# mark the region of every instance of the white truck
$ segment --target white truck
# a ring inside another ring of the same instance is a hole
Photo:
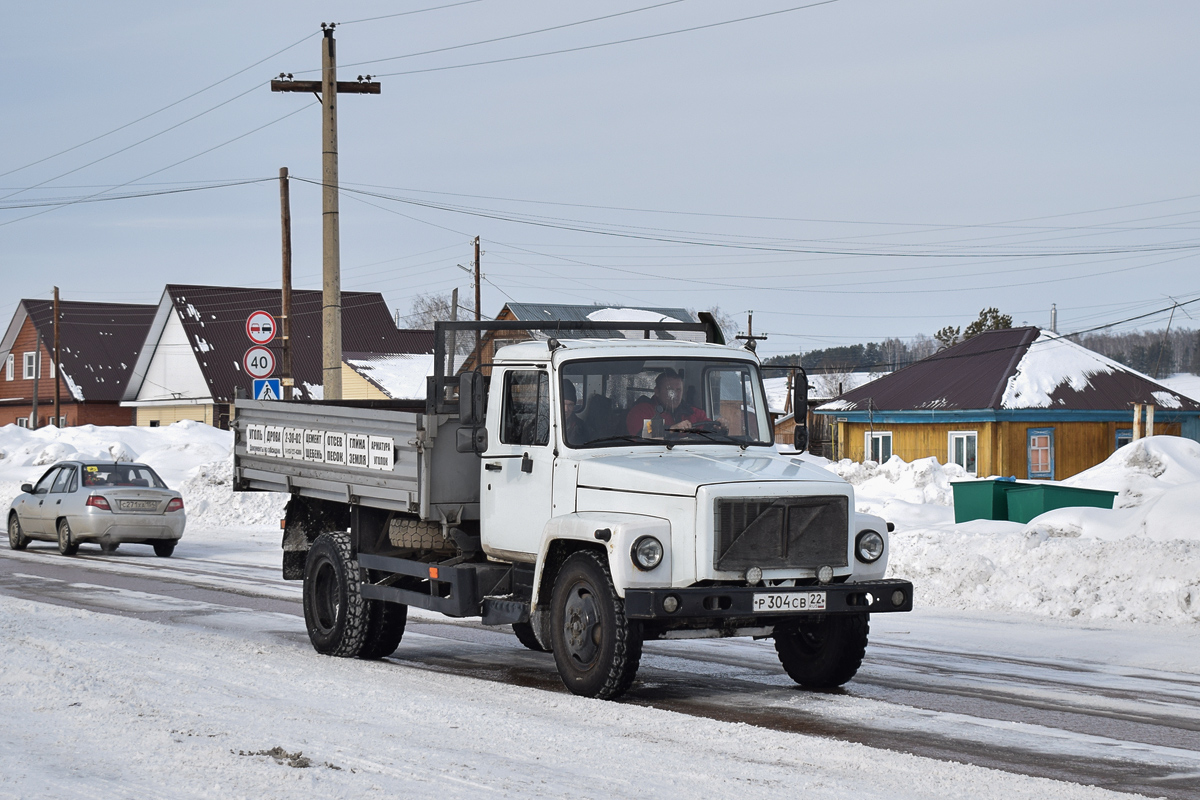
[[[578,695],[613,699],[631,687],[646,640],[738,636],[772,638],[783,667],[802,687],[829,688],[851,680],[864,658],[870,614],[911,611],[914,591],[909,581],[885,578],[890,526],[879,517],[856,513],[852,487],[833,473],[776,449],[757,357],[752,350],[724,345],[710,320],[703,323],[569,322],[574,338],[533,339],[497,348],[490,363],[447,377],[445,335],[449,331],[559,330],[563,324],[437,323],[435,369],[424,404],[383,401],[282,402],[239,400],[236,405],[235,490],[290,492],[282,541],[284,578],[302,579],[306,625],[315,650],[340,657],[382,658],[398,649],[410,605],[511,628],[526,647],[552,653],[565,687]],[[807,380],[799,374],[793,408],[805,409]],[[633,330],[645,338],[598,338]],[[805,449],[804,425],[797,427],[797,450]],[[683,333],[701,334],[707,341],[683,341]]]

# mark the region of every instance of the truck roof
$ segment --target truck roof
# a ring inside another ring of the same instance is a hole
[[[741,347],[676,340],[652,339],[558,339],[563,348],[556,351],[557,359],[580,357],[710,357],[733,358],[759,363],[757,356]],[[531,340],[508,345],[498,349],[493,360],[497,362],[516,362],[545,361],[551,353],[545,340]]]

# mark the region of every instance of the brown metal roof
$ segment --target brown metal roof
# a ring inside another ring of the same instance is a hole
[[[156,305],[59,301],[59,320],[60,362],[69,387],[73,383],[84,400],[90,402],[117,402],[121,400],[155,314]],[[40,334],[47,352],[53,353],[53,301],[27,299],[20,301]]]
[[[847,393],[824,409],[828,411],[865,411],[869,407],[881,411],[942,410],[990,410],[1037,408],[1060,411],[1126,411],[1134,403],[1147,403],[1173,410],[1200,411],[1200,403],[1170,390],[1146,376],[1062,338],[1038,341],[1041,332],[1036,326],[986,332]],[[1061,347],[1065,355],[1092,357],[1105,368],[1088,374],[1074,384],[1069,380],[1061,381],[1047,393],[1049,405],[1023,403],[1004,396],[1018,370],[1035,379],[1035,370],[1045,369],[1046,359],[1030,358],[1030,350],[1036,341],[1038,348]],[[1163,391],[1176,399],[1164,404]]]
[[[166,291],[181,321],[213,397],[218,403],[231,401],[236,386],[251,390],[251,380],[242,369],[242,357],[252,344],[244,331],[247,317],[256,310],[266,311],[279,319],[281,312],[281,290],[189,285],[167,285]],[[343,352],[398,353],[433,353],[433,331],[398,330],[382,295],[376,292],[342,292]],[[293,290],[290,335],[292,347],[293,373],[297,388],[302,390],[305,383],[316,385],[322,384],[322,293],[317,290]],[[269,345],[278,354],[279,336]]]

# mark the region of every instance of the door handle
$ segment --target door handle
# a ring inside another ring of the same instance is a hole
[[[497,472],[502,470],[502,465],[497,462],[487,462],[484,466],[485,470],[490,471],[497,471]]]
[[[521,466],[520,468],[522,473],[532,473],[533,469],[533,461],[527,452],[522,454]]]

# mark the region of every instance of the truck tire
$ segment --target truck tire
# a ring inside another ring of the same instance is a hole
[[[777,654],[787,674],[804,688],[823,689],[839,687],[853,678],[863,661],[869,633],[868,614],[827,616],[819,622],[787,622],[777,626],[774,635]]]
[[[537,638],[531,623],[527,622],[523,623],[513,623],[512,626],[513,631],[520,643],[530,650],[537,652],[548,652],[547,648],[543,647]]]
[[[9,545],[11,550],[22,550],[26,548],[30,541],[29,537],[24,535],[19,519],[15,511],[9,515],[8,525]]]
[[[354,554],[349,532],[340,531],[321,534],[308,551],[303,584],[303,605],[306,625],[312,645],[317,652],[331,656],[351,658],[359,655],[363,651],[368,629],[368,606],[361,594],[361,572]]]
[[[593,550],[584,550],[567,557],[555,579],[552,597],[551,626],[552,648],[559,674],[566,688],[574,694],[601,699],[614,699],[627,691],[636,676],[642,649],[641,623],[626,619],[623,600],[617,596],[605,555]]]
[[[371,660],[385,658],[395,652],[401,642],[405,629],[407,618],[407,605],[374,600],[366,600],[367,612],[367,628],[362,649],[358,654],[358,658]]]

